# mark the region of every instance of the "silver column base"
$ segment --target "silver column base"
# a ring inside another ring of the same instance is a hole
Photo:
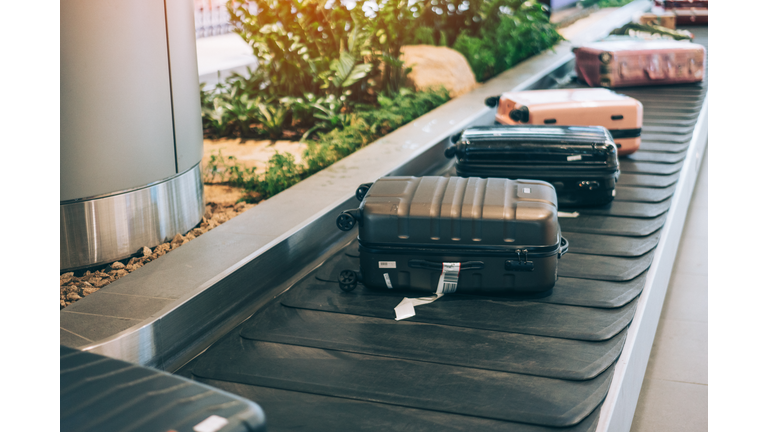
[[[144,246],[153,247],[171,239],[178,233],[184,234],[200,222],[204,213],[203,187],[199,163],[192,168],[170,178],[138,188],[95,197],[60,202],[60,271],[73,270],[114,262],[128,257],[138,252]]]

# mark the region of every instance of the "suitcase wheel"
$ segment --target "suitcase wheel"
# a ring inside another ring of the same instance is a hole
[[[526,123],[529,121],[529,110],[527,106],[522,106],[521,108],[510,111],[509,114],[510,119],[517,122]]]
[[[346,292],[350,292],[355,289],[358,281],[357,273],[351,270],[343,270],[340,274],[338,278],[339,286],[341,290]]]
[[[373,183],[364,183],[366,184],[361,184],[358,188],[356,192],[356,198],[360,201],[362,201],[366,195]]]
[[[490,108],[494,108],[499,104],[500,96],[497,96],[493,97],[489,97],[485,99],[485,105]]]
[[[336,224],[339,229],[343,231],[349,231],[353,229],[357,221],[355,217],[350,213],[345,211],[338,216],[336,220]]]

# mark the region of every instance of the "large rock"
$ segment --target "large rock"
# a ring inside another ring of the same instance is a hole
[[[459,52],[447,47],[423,45],[402,46],[402,58],[406,67],[411,67],[412,71],[408,74],[408,78],[417,90],[421,90],[442,85],[449,90],[451,98],[456,97],[471,91],[478,85],[471,69],[464,56]]]

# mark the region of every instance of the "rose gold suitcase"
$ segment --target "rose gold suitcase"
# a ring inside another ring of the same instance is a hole
[[[662,12],[660,13],[646,13],[640,16],[639,21],[640,24],[649,24],[658,25],[667,28],[672,29],[676,29],[676,17],[674,13],[670,12]]]
[[[508,125],[519,125],[523,124],[538,125],[585,126],[603,126],[610,131],[618,148],[618,154],[621,156],[633,153],[640,147],[640,136],[643,119],[643,105],[635,99],[606,89],[557,89],[555,90],[535,90],[504,93],[497,98],[489,98],[485,103],[492,107],[498,105],[496,119],[498,123]]]
[[[629,38],[625,40],[617,40],[594,42],[575,49],[577,77],[592,87],[602,86],[612,88],[619,87],[690,83],[703,81],[705,71],[705,51],[704,46],[690,42],[665,40],[648,41]]]

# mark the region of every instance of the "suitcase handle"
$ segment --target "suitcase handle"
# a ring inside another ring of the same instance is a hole
[[[648,66],[644,68],[647,75],[651,80],[658,80],[665,79],[666,75],[664,72],[661,59],[659,56],[655,56],[651,61],[652,63]]]
[[[566,238],[562,237],[561,238],[560,245],[560,249],[558,253],[558,259],[562,257],[564,254],[568,252],[569,244],[568,240]]]
[[[418,260],[414,259],[409,261],[409,267],[412,268],[434,270],[439,271],[443,271],[443,262],[435,262],[423,260]],[[484,263],[481,261],[469,261],[460,263],[460,270],[480,270],[484,268]]]

